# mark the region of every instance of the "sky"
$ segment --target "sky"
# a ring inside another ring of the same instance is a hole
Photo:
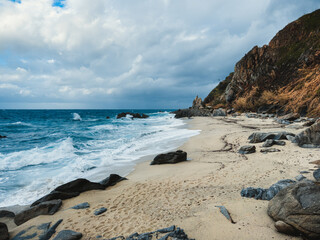
[[[255,45],[262,46],[270,41],[275,34],[290,22],[305,14],[320,8],[320,0],[195,0],[24,0],[0,0],[0,109],[73,109],[77,108],[112,109],[135,109],[182,108],[190,106],[196,95],[203,98],[234,69],[234,65]]]

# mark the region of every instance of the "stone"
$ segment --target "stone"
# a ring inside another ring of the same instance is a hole
[[[79,204],[72,207],[70,208],[75,209],[85,209],[90,207],[90,204],[88,202],[84,202],[84,203]]]
[[[266,133],[260,132],[256,132],[252,134],[248,137],[249,142],[252,143],[257,143],[264,142],[268,139],[279,140],[288,140],[288,136],[295,136],[295,134],[287,132],[274,132]]]
[[[310,127],[300,133],[295,137],[295,142],[299,145],[297,146],[308,148],[320,147],[320,122],[317,122]]]
[[[298,231],[295,228],[288,224],[282,221],[276,221],[274,225],[278,232],[290,235],[297,235]]]
[[[267,212],[270,217],[276,221],[282,221],[291,226],[295,229],[307,239],[320,239],[320,185],[308,180],[304,180],[304,181],[294,184],[282,190],[269,202]]]
[[[270,200],[281,190],[297,182],[294,181],[289,179],[284,179],[286,180],[281,180],[276,183],[272,185],[267,189],[261,188],[255,188],[251,187],[245,188],[241,190],[241,195],[242,197],[253,198],[261,200]]]
[[[82,233],[77,232],[70,230],[63,230],[59,232],[53,240],[77,240],[82,238]]]
[[[275,148],[267,148],[265,149],[261,149],[260,152],[265,153],[280,152],[280,150]]]
[[[7,226],[5,223],[0,222],[0,240],[9,240],[9,234]]]
[[[270,147],[274,145],[278,145],[283,146],[286,144],[284,141],[279,140],[267,139],[262,146],[263,147]]]
[[[8,138],[6,136],[0,135],[0,139],[4,138]]]
[[[80,178],[67,183],[60,186],[55,189],[50,193],[41,198],[34,202],[31,206],[35,206],[42,202],[58,199],[65,200],[63,199],[68,199],[79,195],[80,193],[91,190],[103,190],[110,186],[112,186],[121,181],[127,179],[115,174],[110,174],[110,176],[98,183],[89,181],[90,180]]]
[[[298,113],[290,113],[283,116],[279,117],[278,118],[278,119],[288,121],[293,121],[299,118],[300,118],[300,114]]]
[[[197,96],[196,97],[193,101],[192,107],[195,108],[199,108],[203,106],[202,101],[202,99]]]
[[[212,116],[227,116],[226,110],[222,108],[218,108],[220,109],[215,109],[212,114]]]
[[[143,114],[128,112],[121,112],[123,113],[119,113],[116,118],[118,119],[121,118],[126,117],[128,115],[133,116],[131,117],[132,119],[137,118],[141,118],[145,119],[143,118],[148,118],[149,116],[145,114],[141,113]]]
[[[45,202],[43,202],[35,206],[25,210],[19,213],[15,216],[14,221],[16,225],[20,225],[31,219],[40,215],[52,215],[58,211],[62,204],[62,202],[59,198],[58,200],[53,200]]]
[[[301,181],[307,178],[301,174],[297,176],[294,178],[298,181]]]
[[[215,206],[220,209],[220,211],[227,219],[228,220],[232,223],[235,223],[231,217],[230,214],[227,209],[223,206]]]
[[[101,214],[107,211],[107,208],[103,207],[100,208],[96,210],[95,209],[94,215],[96,215],[96,216]]]
[[[60,219],[41,236],[40,235],[39,240],[48,240],[55,234],[56,230],[56,228],[60,225],[63,220],[64,219]]]
[[[317,180],[315,181],[320,181],[320,168],[319,168],[313,172],[313,177]]]
[[[0,210],[0,218],[6,217],[10,218],[14,218],[15,217],[15,213],[10,211],[4,210]]]
[[[175,152],[170,152],[165,154],[161,154],[157,155],[151,163],[150,165],[163,164],[174,164],[179,162],[186,161],[187,159],[187,153],[183,151],[179,150]]]
[[[242,146],[239,150],[238,153],[242,154],[246,154],[255,153],[256,151],[256,147],[253,145],[244,145],[246,146]]]

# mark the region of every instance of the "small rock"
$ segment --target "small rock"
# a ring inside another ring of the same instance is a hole
[[[96,215],[96,216],[101,214],[107,211],[107,208],[102,207],[102,208],[95,210],[94,215]]]
[[[7,226],[5,223],[0,222],[0,240],[9,240],[9,234]]]
[[[62,232],[61,230],[53,240],[77,240],[82,238],[82,233],[77,232],[70,230],[62,230]]]
[[[183,151],[179,150],[175,152],[170,152],[165,154],[161,154],[157,155],[151,163],[150,165],[163,164],[172,164],[184,161],[188,160],[187,159],[187,153]]]
[[[282,221],[279,221],[275,222],[275,227],[278,231],[278,232],[290,235],[297,235],[297,230],[290,225]]]
[[[109,115],[108,117],[107,115],[106,119],[110,119]]]
[[[316,181],[320,181],[320,168],[319,168],[313,172],[313,175],[316,180]]]
[[[90,207],[90,204],[88,202],[84,202],[84,203],[79,204],[72,207],[70,208],[75,209],[85,209]]]
[[[248,154],[256,152],[256,147],[253,145],[246,145],[244,146],[243,146],[239,149],[238,153],[243,154]]]
[[[280,152],[280,150],[275,148],[269,148],[265,149],[261,149],[260,152],[264,153],[279,152]]]
[[[298,181],[303,181],[301,180],[306,179],[306,177],[301,174],[299,175],[294,178]]]
[[[308,171],[300,171],[300,174],[307,174],[311,172]]]
[[[221,213],[232,223],[234,224],[235,223],[231,217],[229,212],[228,211],[224,206],[215,206],[219,208]]]
[[[0,135],[0,139],[3,138],[8,138],[6,136]]]
[[[278,119],[286,121],[293,121],[299,118],[300,118],[300,114],[296,113],[290,113],[283,116],[279,117],[278,118]]]

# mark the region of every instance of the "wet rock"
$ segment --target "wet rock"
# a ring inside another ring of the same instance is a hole
[[[306,122],[302,125],[304,127],[308,127],[312,126],[315,122],[315,120],[311,120]]]
[[[305,180],[306,181],[299,182],[288,187],[279,192],[268,204],[268,215],[276,221],[282,221],[291,226],[300,232],[305,238],[312,239],[320,239],[320,186],[313,182]]]
[[[141,113],[143,114],[128,112],[121,112],[123,113],[119,113],[116,118],[118,119],[121,118],[126,117],[128,115],[132,116],[132,119],[137,118],[141,118],[145,119],[143,118],[148,118],[149,116],[145,114]]]
[[[230,214],[227,209],[223,206],[215,206],[217,207],[221,210],[220,211],[227,219],[228,220],[232,223],[234,223],[233,219],[231,218]]]
[[[61,230],[53,240],[77,240],[82,238],[82,234],[81,233],[70,230],[62,230],[62,232]]]
[[[45,202],[43,202],[35,206],[25,210],[19,213],[15,216],[14,221],[16,225],[20,225],[29,220],[40,215],[52,215],[58,211],[62,204],[62,202],[59,198],[58,200],[54,200]]]
[[[84,202],[84,203],[79,204],[72,207],[70,208],[75,209],[85,209],[90,207],[90,204],[88,202]]]
[[[253,145],[244,145],[246,146],[242,146],[239,150],[238,153],[242,154],[246,154],[255,153],[256,151],[256,147]]]
[[[96,210],[95,209],[94,215],[96,215],[96,216],[101,214],[107,211],[107,208],[103,207],[101,208],[100,208]]]
[[[282,221],[276,221],[274,225],[278,232],[283,233],[289,235],[297,235],[298,231],[295,228],[288,224]]]
[[[163,164],[172,164],[184,161],[188,160],[187,159],[187,153],[183,151],[179,150],[175,152],[170,152],[165,154],[161,154],[157,155],[151,163],[150,165]]]
[[[0,139],[4,138],[8,138],[6,136],[0,135]]]
[[[295,137],[295,142],[299,145],[297,146],[308,148],[320,147],[320,122],[317,122],[310,127],[300,133]]]
[[[107,115],[106,119],[110,119],[109,115],[108,117]]]
[[[265,149],[261,149],[260,152],[265,153],[280,152],[280,150],[275,148],[267,148]]]
[[[14,218],[15,217],[15,213],[10,211],[4,210],[0,210],[0,218],[6,217],[10,218]]]
[[[79,195],[80,193],[91,190],[103,190],[110,186],[112,186],[121,181],[127,179],[115,174],[110,174],[110,176],[98,183],[89,181],[90,180],[80,178],[62,185],[53,190],[52,192],[34,202],[31,206],[35,206],[39,203],[56,199],[60,199],[62,200],[71,198]]]
[[[227,116],[226,111],[225,109],[219,108],[220,109],[215,109],[212,114],[212,116]]]
[[[281,180],[276,183],[272,185],[267,189],[261,188],[255,188],[251,187],[245,188],[241,190],[241,195],[242,197],[253,198],[261,200],[270,200],[281,190],[297,182],[294,181],[289,179],[284,179],[286,180]]]
[[[0,240],[9,240],[9,234],[7,226],[5,223],[0,222]]]
[[[296,113],[290,113],[283,116],[279,117],[278,118],[278,119],[288,121],[293,121],[299,118],[300,118],[300,114]]]
[[[295,134],[287,132],[274,132],[266,133],[260,132],[256,132],[252,134],[248,137],[249,142],[252,143],[257,143],[264,142],[268,139],[279,140],[287,140],[288,138],[288,136],[295,136]]]
[[[315,181],[320,181],[320,168],[319,168],[313,172],[313,177],[317,180]]]

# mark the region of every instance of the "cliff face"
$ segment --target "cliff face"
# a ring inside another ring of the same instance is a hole
[[[254,111],[270,109],[297,112],[311,116],[320,114],[320,9],[314,12],[303,16],[297,20],[287,25],[283,30],[279,31],[269,44],[262,47],[256,46],[245,55],[236,65],[233,73],[231,74],[213,90],[203,102],[208,106],[223,105],[236,108],[237,110],[248,111]]]

